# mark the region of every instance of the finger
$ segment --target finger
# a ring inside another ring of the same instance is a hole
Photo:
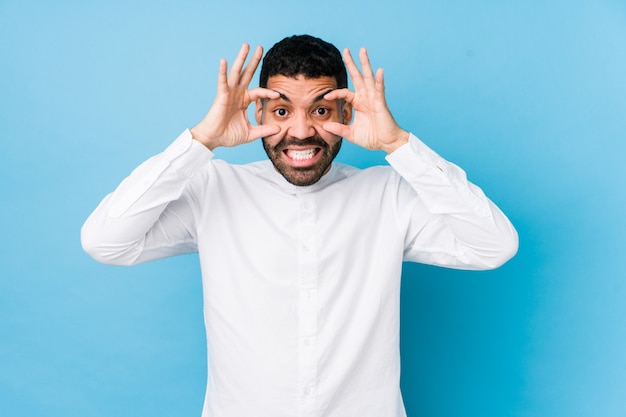
[[[377,95],[380,99],[384,106],[387,107],[385,94],[384,75],[384,70],[381,68],[379,68],[376,73],[376,82],[375,87]]]
[[[251,126],[249,132],[249,140],[251,141],[256,139],[274,135],[280,132],[280,127],[275,125],[271,125],[266,125]]]
[[[225,59],[220,59],[220,61],[218,73],[218,91],[222,92],[223,91],[228,87],[227,72],[227,67],[228,65]]]
[[[341,123],[335,122],[328,122],[323,124],[322,128],[328,132],[332,134],[337,136],[342,137],[352,142],[352,137],[351,130],[350,126]]]
[[[345,64],[349,74],[352,80],[355,90],[360,90],[363,86],[363,79],[360,72],[355,63],[348,48],[345,48],[343,54]]]
[[[383,92],[384,90],[384,72],[383,68],[379,68],[376,73],[376,89],[379,91]]]
[[[239,52],[237,57],[234,62],[229,75],[229,85],[232,86],[236,85],[238,83],[242,69],[246,59],[249,52],[250,46],[246,43],[244,43],[241,48]]]
[[[263,55],[263,49],[261,46],[257,46],[252,56],[250,61],[243,71],[239,84],[242,86],[247,88],[254,74]]]
[[[356,94],[348,89],[337,89],[327,93],[324,97],[324,99],[329,100],[338,100],[342,99],[349,103],[352,103],[354,99],[355,95]]]
[[[248,96],[251,102],[256,100],[264,98],[271,99],[276,99],[280,97],[280,93],[276,91],[264,88],[258,87],[248,91]]]
[[[362,73],[366,85],[370,86],[374,86],[375,82],[373,71],[371,66],[367,52],[365,48],[361,48],[359,52],[359,57],[361,65]]]

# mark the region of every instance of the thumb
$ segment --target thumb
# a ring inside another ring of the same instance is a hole
[[[251,127],[250,132],[250,139],[253,140],[255,139],[269,136],[274,135],[280,132],[280,127],[275,125],[260,125]]]
[[[351,130],[350,126],[341,123],[335,122],[327,122],[322,126],[324,130],[330,133],[344,138],[352,142],[352,137]]]

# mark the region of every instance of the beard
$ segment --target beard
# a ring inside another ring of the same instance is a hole
[[[319,181],[324,174],[329,170],[331,164],[337,155],[341,147],[341,138],[331,146],[319,136],[317,135],[304,139],[296,139],[288,137],[283,138],[279,143],[274,146],[269,145],[265,138],[262,139],[263,146],[266,153],[277,171],[290,183],[297,186],[308,186],[314,184]],[[287,147],[292,145],[305,146],[313,146],[320,149],[316,152],[321,153],[319,160],[315,164],[305,167],[294,167],[290,165],[284,160],[283,152]]]

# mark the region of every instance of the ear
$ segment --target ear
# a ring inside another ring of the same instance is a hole
[[[255,118],[257,125],[261,125],[262,124],[263,116],[263,102],[260,98],[255,101]]]
[[[343,124],[348,125],[349,125],[352,119],[353,113],[353,109],[351,104],[344,101],[343,100],[341,108],[342,114],[342,118]]]

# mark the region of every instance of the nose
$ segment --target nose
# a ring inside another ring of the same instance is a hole
[[[305,139],[311,137],[315,135],[315,129],[313,125],[312,121],[307,115],[302,113],[299,113],[292,118],[287,134],[292,137],[298,139]]]

